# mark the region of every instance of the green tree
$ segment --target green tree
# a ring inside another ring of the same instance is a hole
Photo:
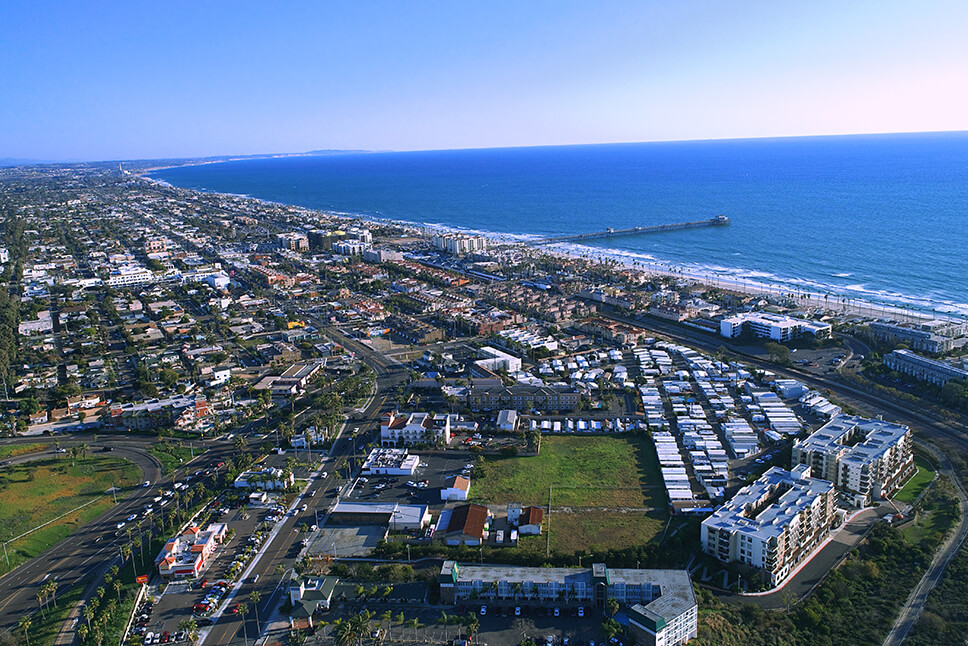
[[[18,621],[18,628],[23,631],[24,636],[27,646],[29,646],[29,639],[28,632],[31,626],[32,622],[30,617],[25,615],[21,617]]]

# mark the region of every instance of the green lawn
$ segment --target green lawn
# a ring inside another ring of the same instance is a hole
[[[560,554],[571,554],[577,551],[588,550],[593,551],[616,550],[649,542],[662,531],[668,515],[665,511],[645,514],[638,512],[553,513],[551,521],[551,550]],[[521,537],[517,548],[525,552],[545,554],[547,544],[547,521],[546,519],[544,533],[538,536]]]
[[[539,455],[508,458],[488,458],[483,466],[478,468],[471,487],[472,500],[478,502],[499,504],[509,502],[543,505],[548,503],[549,487],[553,487],[552,504],[556,507],[605,507],[613,509],[624,507],[666,507],[654,447],[645,437],[566,437],[552,436],[543,438]]]
[[[896,501],[902,502],[910,504],[922,493],[934,478],[935,472],[931,464],[923,456],[915,454],[915,463],[918,470],[894,497]]]
[[[31,453],[40,452],[50,448],[53,445],[41,443],[32,443],[28,444],[12,444],[0,446],[0,459],[8,458]]]
[[[6,546],[12,567],[37,555],[113,505],[110,494],[104,492],[113,485],[123,488],[135,486],[141,479],[141,472],[135,465],[120,458],[100,456],[87,457],[77,460],[73,467],[69,456],[56,457],[5,468],[0,474],[0,540],[6,541],[46,522],[67,514],[53,523]],[[10,569],[5,562],[0,562],[0,574]],[[82,509],[68,513],[86,503],[91,503]]]
[[[192,459],[192,449],[187,446],[180,446],[174,443],[164,442],[161,442],[150,445],[147,451],[161,462],[163,473],[169,473],[176,469],[182,464]],[[203,450],[199,449],[195,451],[196,455],[200,454]]]

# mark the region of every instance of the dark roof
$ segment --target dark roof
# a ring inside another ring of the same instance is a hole
[[[541,525],[543,517],[543,510],[539,507],[531,506],[522,510],[522,512],[518,522],[519,526],[524,525]]]
[[[483,539],[484,535],[484,529],[489,513],[487,507],[474,504],[469,504],[456,507],[453,511],[447,529],[447,533],[458,532],[465,535]]]

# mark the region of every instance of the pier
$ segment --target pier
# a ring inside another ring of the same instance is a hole
[[[590,240],[624,236],[640,235],[706,227],[725,226],[729,224],[729,218],[724,215],[719,215],[713,218],[705,220],[637,227],[622,229],[607,228],[605,231],[541,238],[531,243],[541,245],[568,242],[578,242]]]

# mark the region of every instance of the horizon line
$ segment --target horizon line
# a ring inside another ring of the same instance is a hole
[[[720,137],[610,141],[583,143],[532,144],[429,148],[380,149],[327,149],[323,148],[306,151],[214,154],[187,157],[160,157],[71,160],[32,160],[20,158],[0,158],[20,161],[5,168],[14,168],[18,166],[92,164],[135,162],[196,161],[206,160],[215,161],[236,161],[244,158],[251,159],[293,156],[313,156],[355,154],[371,154],[503,150],[510,150],[530,148],[545,148],[673,143],[730,142],[877,136],[968,134],[968,129],[956,130],[925,130],[921,131],[867,132],[797,135],[770,135],[743,137]]]

